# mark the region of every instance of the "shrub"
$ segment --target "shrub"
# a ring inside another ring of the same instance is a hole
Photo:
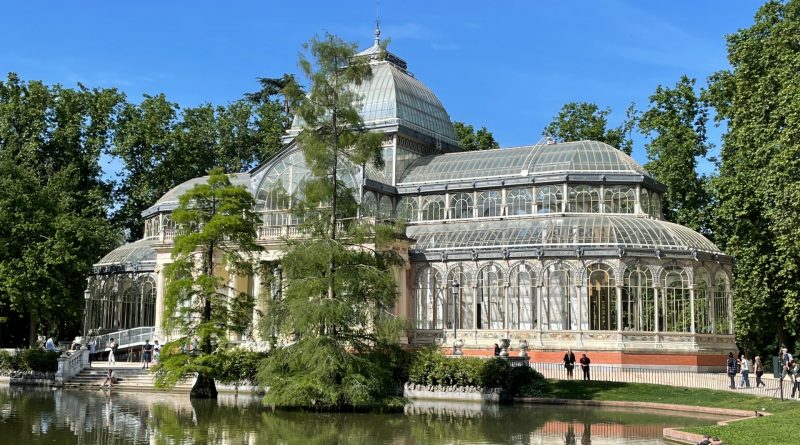
[[[48,351],[36,348],[21,350],[18,352],[19,362],[19,369],[21,370],[39,372],[57,372],[57,360],[60,354],[54,351]]]
[[[260,352],[247,350],[238,348],[224,351],[218,351],[213,354],[216,371],[214,378],[224,384],[228,384],[239,386],[246,384],[251,385],[256,385],[256,376],[261,361],[268,356],[268,352]]]
[[[543,397],[550,393],[550,385],[541,373],[529,367],[517,367],[511,369],[508,380],[507,391],[514,396],[531,397]]]
[[[7,371],[19,370],[19,359],[17,355],[9,353],[9,352],[4,350],[0,350],[0,370]]]

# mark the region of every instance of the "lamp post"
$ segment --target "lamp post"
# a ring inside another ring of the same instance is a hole
[[[91,292],[88,286],[84,291],[84,297],[85,301],[84,312],[83,335],[83,340],[82,342],[84,347],[87,347],[88,345],[86,337],[87,331],[88,310],[88,306],[91,296]]]
[[[453,280],[451,284],[452,304],[452,315],[453,337],[453,355],[461,355],[462,353],[457,344],[456,336],[457,334],[457,307],[458,295],[460,283],[457,281]]]

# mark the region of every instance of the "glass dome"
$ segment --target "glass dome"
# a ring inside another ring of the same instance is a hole
[[[156,254],[153,246],[159,241],[152,239],[145,239],[122,245],[105,255],[101,260],[94,264],[95,267],[122,266],[140,266],[144,264],[155,264]]]
[[[399,182],[401,186],[417,183],[429,183],[473,179],[484,179],[504,177],[529,177],[560,173],[573,173],[630,174],[650,176],[648,172],[623,152],[605,143],[594,141],[580,141],[480,151],[463,152],[424,157],[417,160],[406,169]]]

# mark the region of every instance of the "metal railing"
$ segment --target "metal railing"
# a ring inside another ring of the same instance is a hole
[[[685,388],[694,388],[727,391],[734,391],[740,393],[763,397],[790,399],[793,383],[791,376],[784,379],[775,378],[770,374],[766,374],[761,378],[766,386],[756,387],[756,380],[754,372],[749,377],[751,388],[741,388],[742,374],[737,374],[734,378],[736,388],[731,390],[729,376],[725,373],[703,373],[684,370],[676,370],[634,367],[626,367],[591,364],[590,369],[590,378],[595,381],[653,384]],[[567,372],[561,363],[531,363],[532,368],[543,374],[547,379],[567,380]],[[583,374],[580,365],[576,364],[573,374],[573,380],[582,380]]]
[[[155,330],[155,326],[140,327],[108,333],[95,337],[96,347],[96,352],[103,352],[112,337],[117,344],[119,349],[126,349],[135,346],[143,345],[145,340],[154,341],[153,337]]]

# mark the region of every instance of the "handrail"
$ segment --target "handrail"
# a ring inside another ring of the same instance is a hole
[[[154,340],[155,328],[154,326],[145,326],[112,332],[95,337],[96,347],[98,352],[103,350],[106,346],[111,338],[115,339],[118,348],[123,349],[144,344],[144,340]]]

